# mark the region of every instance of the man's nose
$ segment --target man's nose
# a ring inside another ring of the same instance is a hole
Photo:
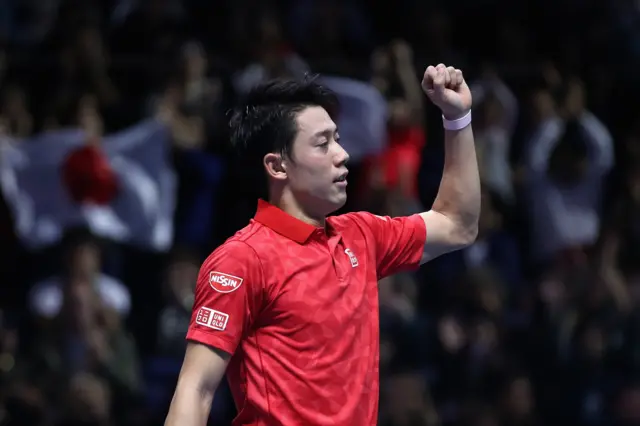
[[[347,152],[342,146],[338,145],[338,153],[336,154],[337,164],[338,167],[343,166],[347,164],[350,158],[349,154]]]

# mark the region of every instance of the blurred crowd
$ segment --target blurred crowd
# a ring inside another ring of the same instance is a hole
[[[475,245],[427,264],[416,273],[393,276],[380,283],[381,325],[381,383],[380,426],[628,426],[640,424],[640,110],[635,103],[640,93],[640,8],[634,0],[461,0],[452,3],[412,0],[369,2],[360,0],[6,0],[0,2],[0,383],[0,425],[59,426],[155,426],[163,422],[182,359],[197,273],[203,257],[250,220],[261,192],[260,173],[244,169],[227,146],[227,112],[249,87],[271,77],[299,77],[318,74],[343,92],[344,129],[353,124],[350,199],[344,211],[365,209],[378,214],[403,215],[429,208],[437,191],[443,163],[443,137],[439,112],[425,101],[419,83],[426,65],[441,63],[462,68],[474,94],[474,127],[483,188],[479,239]],[[216,425],[230,424],[235,410],[226,387],[219,391],[211,412]],[[367,111],[382,111],[387,123],[366,123],[373,120]],[[168,225],[155,212],[161,210],[170,218]]]

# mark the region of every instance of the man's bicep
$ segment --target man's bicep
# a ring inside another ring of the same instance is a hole
[[[187,339],[220,349],[230,354],[234,353],[241,340],[251,328],[259,308],[262,285],[262,276],[260,264],[253,250],[244,243],[235,242],[226,244],[214,252],[202,265],[197,282],[192,316]]]
[[[420,214],[428,231],[428,237],[425,242],[422,258],[420,263],[422,264],[444,254],[463,248],[466,244],[464,238],[459,232],[459,227],[448,217],[434,210],[430,210]]]

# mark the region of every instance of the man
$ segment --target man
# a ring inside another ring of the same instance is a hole
[[[198,278],[193,315],[187,337],[189,344],[167,420],[166,426],[201,426],[206,424],[213,396],[226,371],[238,412],[234,425],[375,425],[377,421],[379,382],[378,280],[395,272],[417,268],[420,263],[471,244],[476,237],[480,203],[480,188],[470,116],[471,94],[460,70],[442,65],[427,68],[422,85],[429,98],[442,110],[446,136],[446,158],[442,182],[432,210],[412,216],[392,219],[361,212],[326,218],[346,202],[347,154],[341,146],[335,122],[336,100],[331,92],[313,82],[272,82],[254,89],[232,118],[233,142],[246,148],[246,157],[259,159],[269,179],[270,202],[260,201],[254,220],[211,254],[203,264]]]

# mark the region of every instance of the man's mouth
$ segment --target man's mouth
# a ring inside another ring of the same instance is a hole
[[[348,174],[348,172],[346,172],[344,173],[334,180],[334,182],[345,182]]]

